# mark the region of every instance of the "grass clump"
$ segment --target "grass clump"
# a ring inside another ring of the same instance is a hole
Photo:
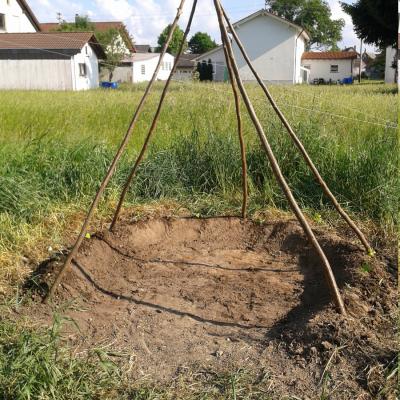
[[[112,399],[117,393],[116,382],[120,381],[120,374],[116,365],[108,359],[103,358],[99,350],[90,352],[85,358],[76,357],[69,349],[61,344],[60,331],[63,320],[56,316],[50,329],[39,331],[19,326],[14,323],[0,320],[0,399],[4,400],[55,399]]]

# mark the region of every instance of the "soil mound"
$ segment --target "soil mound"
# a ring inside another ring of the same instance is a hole
[[[392,356],[394,333],[393,326],[383,314],[391,311],[393,279],[379,260],[372,261],[356,246],[337,235],[317,232],[321,244],[333,268],[339,286],[343,291],[350,317],[346,319],[338,316],[330,302],[329,289],[325,282],[319,258],[307,241],[299,225],[294,221],[261,223],[233,218],[162,218],[121,225],[114,233],[107,232],[99,234],[86,241],[58,291],[54,302],[61,304],[75,300],[67,314],[79,324],[80,332],[70,329],[70,341],[82,348],[104,345],[130,352],[136,374],[163,381],[169,379],[185,366],[197,365],[221,368],[240,366],[246,368],[268,368],[284,389],[293,385],[312,396],[312,387],[318,387],[327,359],[346,341],[348,348],[355,337],[367,343],[373,353],[379,350],[381,359]],[[345,363],[349,374],[356,374],[365,360],[354,353]],[[350,390],[369,389],[367,380],[357,381],[353,379],[345,384]]]

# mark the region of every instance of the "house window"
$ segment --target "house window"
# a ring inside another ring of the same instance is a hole
[[[85,63],[79,63],[79,76],[84,77],[88,76],[87,75],[87,67]]]
[[[338,73],[339,71],[338,65],[331,65],[330,68],[330,72],[333,73]]]
[[[146,71],[145,64],[142,64],[141,67],[141,74],[144,75],[146,74]]]
[[[0,14],[0,30],[5,30],[6,26],[5,25],[5,14]]]

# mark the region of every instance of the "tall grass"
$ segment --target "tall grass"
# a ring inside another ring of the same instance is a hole
[[[69,218],[84,210],[88,206],[124,132],[143,91],[142,86],[124,88],[119,91],[95,91],[83,93],[3,92],[0,98],[0,263],[0,279],[4,284],[19,278],[19,255],[32,255],[34,247],[64,241],[62,231],[68,227]],[[361,219],[371,219],[387,230],[396,224],[400,186],[398,175],[399,151],[397,132],[384,121],[397,121],[397,96],[391,87],[382,84],[352,87],[272,87],[272,91],[330,187],[348,211]],[[163,201],[172,200],[182,203],[193,212],[211,214],[227,209],[239,212],[241,187],[240,156],[233,103],[228,85],[176,84],[169,95],[156,134],[127,199],[128,206],[155,200]],[[249,91],[268,137],[292,189],[303,207],[322,213],[331,207],[327,201],[276,117],[256,86],[249,85]],[[251,210],[269,207],[287,208],[287,204],[273,177],[249,118],[245,116],[244,121],[251,192]],[[124,157],[107,191],[101,207],[106,212],[115,201],[147,131],[161,88],[157,85],[139,122],[128,151]]]

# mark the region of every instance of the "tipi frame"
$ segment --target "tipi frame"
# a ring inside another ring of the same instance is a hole
[[[297,202],[282,172],[242,81],[236,61],[229,33],[231,34],[247,64],[253,73],[273,108],[325,194],[332,202],[337,211],[359,238],[368,253],[373,255],[373,250],[363,234],[357,226],[343,209],[321,176],[306,150],[273,98],[267,87],[255,69],[226,12],[221,4],[220,0],[213,0],[218,19],[223,47],[235,102],[242,161],[242,178],[243,194],[242,217],[246,217],[248,194],[246,154],[243,132],[240,103],[241,97],[258,135],[275,177],[285,195],[290,206],[310,242],[321,260],[325,277],[330,289],[335,305],[341,314],[346,315],[345,306],[330,264],[325,254]],[[161,64],[183,11],[186,0],[181,0],[176,15],[161,53],[156,69],[134,114],[128,129],[102,182],[96,194],[74,245],[46,296],[44,302],[49,301],[54,294],[62,279],[78,252],[84,239],[91,220],[105,189],[115,172],[117,165],[125,150],[136,126],[137,122],[157,77]],[[192,8],[185,32],[171,72],[162,92],[157,109],[141,150],[125,184],[109,230],[115,229],[129,187],[145,154],[156,127],[163,105],[166,96],[178,63],[183,51],[184,44],[189,34],[197,6],[198,0],[193,0]]]

